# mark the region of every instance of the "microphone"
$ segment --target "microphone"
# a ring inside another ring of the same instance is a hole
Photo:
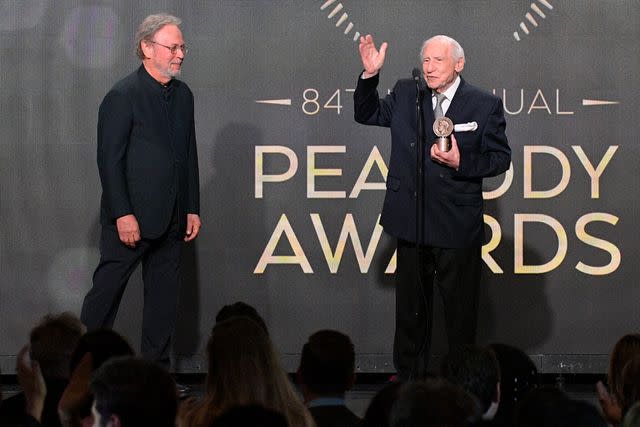
[[[421,70],[417,67],[412,70],[412,77],[413,79],[416,83],[417,87],[420,92],[424,92],[426,89],[426,83],[423,77],[423,75],[422,70]]]

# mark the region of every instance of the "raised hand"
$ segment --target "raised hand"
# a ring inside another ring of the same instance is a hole
[[[19,383],[23,389],[26,402],[25,412],[40,422],[47,392],[46,385],[38,362],[30,358],[29,352],[30,348],[29,345],[25,345],[20,351],[17,356],[16,372]]]
[[[605,419],[612,425],[619,425],[622,421],[622,410],[614,395],[610,394],[604,384],[600,381],[597,382],[596,388],[600,405]]]
[[[380,45],[380,50],[377,49],[373,40],[372,36],[369,34],[360,38],[359,50],[363,66],[365,70],[365,77],[370,77],[378,73],[384,63],[388,43],[384,42]]]
[[[80,414],[82,408],[91,403],[92,399],[90,388],[90,383],[93,370],[93,357],[91,353],[86,352],[72,373],[68,383],[62,395],[58,404],[58,412],[62,427],[73,427],[80,424]]]

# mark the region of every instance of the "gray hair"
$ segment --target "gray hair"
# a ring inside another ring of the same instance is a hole
[[[135,50],[136,54],[141,60],[146,58],[141,47],[141,41],[151,41],[155,34],[163,27],[167,25],[172,25],[179,26],[182,22],[182,20],[172,15],[162,13],[160,14],[153,14],[146,17],[139,26],[135,36]]]
[[[464,51],[461,45],[454,39],[448,36],[444,35],[436,35],[424,41],[420,50],[419,55],[421,62],[424,60],[423,56],[423,52],[426,47],[430,42],[435,41],[444,41],[449,43],[451,47],[452,51],[452,56],[455,63],[460,59],[465,59]]]

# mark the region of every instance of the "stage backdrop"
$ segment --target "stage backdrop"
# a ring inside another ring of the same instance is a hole
[[[510,172],[485,182],[486,243],[479,315],[479,342],[505,342],[526,349],[543,372],[604,372],[608,353],[619,336],[638,329],[640,310],[638,220],[639,208],[638,77],[640,73],[640,3],[634,0],[607,1],[557,0],[468,1],[308,0],[286,1],[125,1],[1,0],[0,13],[0,368],[9,374],[31,327],[45,312],[79,311],[98,259],[100,185],[96,165],[96,120],[101,99],[112,85],[139,65],[131,43],[138,23],[149,13],[165,11],[183,18],[183,32],[190,46],[181,77],[195,93],[203,228],[196,242],[186,248],[175,343],[176,368],[182,372],[202,372],[203,348],[218,309],[239,300],[253,304],[264,317],[288,370],[295,368],[305,338],[320,328],[334,328],[351,335],[361,372],[390,371],[394,320],[394,242],[378,225],[391,142],[388,130],[354,123],[352,93],[361,70],[357,38],[371,32],[376,41],[390,43],[379,87],[383,94],[419,64],[418,53],[423,40],[434,34],[451,34],[466,51],[465,79],[503,98],[513,157]],[[139,341],[142,295],[140,273],[134,273],[115,324],[136,346]],[[434,332],[436,357],[446,351],[441,307],[438,300]]]

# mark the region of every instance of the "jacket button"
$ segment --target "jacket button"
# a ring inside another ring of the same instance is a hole
[[[414,147],[415,145],[416,144],[412,142],[410,145],[410,147]]]

